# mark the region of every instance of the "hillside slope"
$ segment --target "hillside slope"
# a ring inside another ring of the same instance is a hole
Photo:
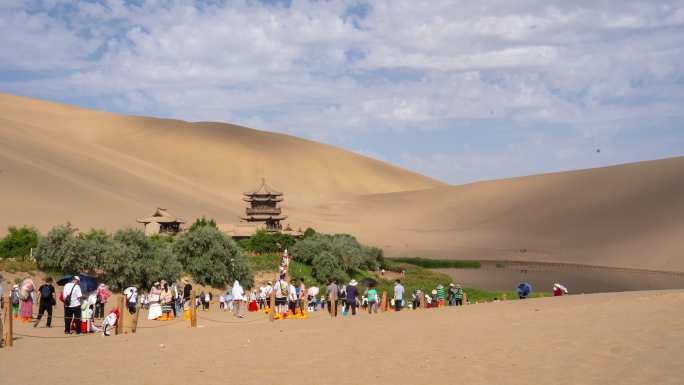
[[[684,271],[684,157],[617,166],[493,181],[419,191],[371,195],[334,205],[322,205],[308,214],[311,218],[328,219],[322,226],[330,230],[359,233],[362,240],[382,246],[391,255],[417,255],[464,259],[492,259],[557,262],[662,270]]]
[[[207,215],[226,223],[234,222],[243,206],[241,193],[257,186],[263,176],[274,187],[286,193],[285,207],[295,213],[299,204],[363,194],[411,190],[444,186],[441,182],[362,156],[326,145],[285,135],[259,131],[229,124],[211,123],[191,123],[175,120],[115,115],[0,93],[0,229],[12,224],[33,224],[43,229],[69,220],[78,226],[112,228],[135,224],[135,218],[150,214],[156,206],[161,206],[186,219]]]

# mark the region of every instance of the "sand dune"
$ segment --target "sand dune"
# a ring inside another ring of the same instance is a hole
[[[189,123],[180,121],[116,115],[9,95],[0,95],[0,232],[8,225],[31,224],[43,229],[68,220],[80,228],[136,226],[135,220],[160,205],[189,220],[205,215],[224,223],[234,223],[244,208],[240,193],[257,185],[262,176],[286,194],[284,208],[295,228],[311,226],[326,232],[348,232],[395,255],[475,259],[557,262],[684,272],[684,157],[593,169],[453,186],[343,150],[294,137],[220,123]]]
[[[205,214],[225,223],[235,222],[242,207],[241,193],[258,185],[262,176],[275,187],[287,193],[285,207],[360,194],[410,190],[443,186],[441,182],[365,157],[329,146],[285,135],[259,131],[234,125],[214,123],[190,123],[181,121],[116,115],[4,94],[0,94],[0,207],[0,228],[12,224],[34,224],[42,229],[70,220],[78,226],[112,228],[135,225],[135,218],[149,214],[159,205],[189,220]]]
[[[681,323],[684,306],[684,291],[658,291],[583,295],[471,305],[457,308],[401,312],[332,319],[319,312],[307,320],[289,320],[269,323],[265,315],[253,315],[238,321],[222,312],[199,313],[199,329],[190,329],[187,322],[168,322],[143,321],[137,334],[105,338],[100,336],[64,337],[59,327],[35,329],[26,325],[17,325],[15,347],[0,350],[0,369],[5,383],[65,383],[77,378],[82,382],[132,385],[157,383],[252,384],[274,383],[289,384],[527,384],[680,384],[684,333]]]
[[[348,231],[355,229],[364,241],[380,245],[391,255],[418,255],[464,259],[514,260],[573,263],[604,266],[684,271],[684,157],[587,170],[535,176],[416,191],[367,196],[312,212],[312,217],[326,218],[323,213],[334,219],[324,222],[331,230]]]

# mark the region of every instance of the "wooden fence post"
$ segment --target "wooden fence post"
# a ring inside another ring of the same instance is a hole
[[[4,304],[3,315],[4,321],[3,332],[2,337],[4,341],[4,346],[10,347],[13,346],[13,323],[11,303],[11,298],[9,294],[4,298]]]
[[[276,306],[275,305],[275,285],[273,285],[272,288],[271,292],[269,296],[269,306],[270,310],[269,313],[269,321],[271,322],[275,321]]]
[[[383,312],[387,312],[389,311],[388,304],[387,292],[385,291],[382,292],[381,303],[381,311]]]
[[[425,294],[421,291],[419,292],[420,296],[419,301],[421,309],[426,309]]]
[[[137,329],[138,322],[139,318],[139,315],[142,310],[142,306],[139,307],[135,306],[137,307],[135,316],[134,317],[131,331],[133,332],[131,333],[136,333]]]
[[[123,334],[124,329],[125,315],[128,310],[126,306],[125,298],[125,294],[122,294],[119,299],[120,316],[118,320],[117,319],[116,330],[115,335]]]
[[[195,303],[196,303],[196,295],[195,291],[191,291],[190,304],[190,320],[191,328],[196,328],[197,326],[197,319]]]
[[[463,305],[467,305],[468,303],[468,296],[466,292],[464,290],[463,295]]]

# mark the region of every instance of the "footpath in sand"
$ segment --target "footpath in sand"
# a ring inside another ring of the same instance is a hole
[[[36,329],[24,324],[17,324],[15,347],[0,350],[0,369],[3,384],[37,383],[60,384],[75,382],[117,384],[263,384],[268,383],[291,384],[611,384],[681,384],[681,358],[684,354],[684,290],[582,295],[480,304],[461,307],[330,319],[326,313],[315,313],[307,320],[288,320],[269,323],[263,314],[252,314],[242,321],[216,311],[199,314],[199,329],[190,329],[187,322],[142,322],[138,334],[111,337],[93,336],[63,338],[59,324],[51,329]],[[28,338],[24,334],[56,338]]]

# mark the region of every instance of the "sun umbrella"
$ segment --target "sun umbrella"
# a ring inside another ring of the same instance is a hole
[[[88,293],[97,290],[98,286],[97,279],[93,277],[79,274],[79,285],[83,294]],[[58,285],[63,286],[72,280],[73,275],[68,275],[59,279],[57,282]]]
[[[26,299],[30,296],[30,293],[34,291],[34,283],[31,278],[27,278],[22,281],[22,282],[20,286],[20,297],[25,300]]]
[[[519,298],[526,298],[530,295],[532,291],[532,287],[529,283],[525,282],[518,284],[517,291]]]
[[[568,293],[568,289],[565,286],[558,283],[554,283],[554,287],[556,287],[563,291],[566,295]]]
[[[361,281],[362,285],[367,286],[365,287],[373,286],[377,286],[377,280],[376,280],[372,278],[368,277],[366,278],[365,278]]]

